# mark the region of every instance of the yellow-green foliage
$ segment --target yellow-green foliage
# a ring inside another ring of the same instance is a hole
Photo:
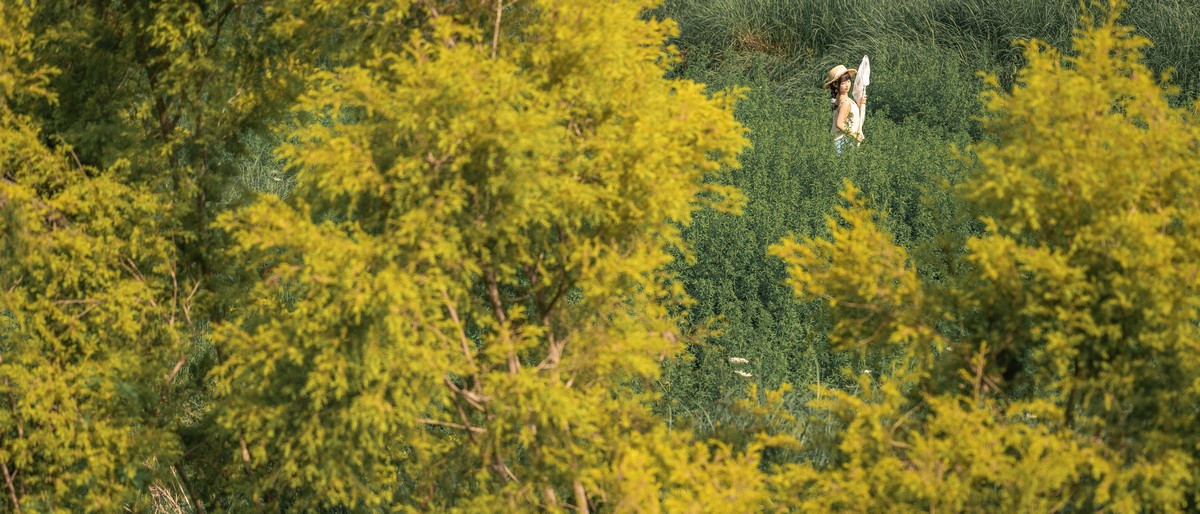
[[[675,332],[684,297],[663,268],[680,242],[678,231],[699,204],[737,209],[738,193],[705,180],[728,166],[746,142],[730,111],[735,94],[706,95],[701,84],[663,78],[676,59],[665,43],[675,24],[646,18],[649,2],[308,1],[286,2],[5,2],[0,9],[0,320],[0,459],[4,505],[31,511],[107,511],[144,507],[167,480],[189,509],[362,509],[496,511],[606,507],[619,511],[650,509],[740,508],[742,490],[755,502],[756,455],[710,448],[663,426],[647,407],[661,360],[678,352],[689,337]],[[297,174],[298,187],[287,204],[271,196],[252,201],[234,187],[239,140],[267,126],[286,142],[277,155]]]
[[[1138,56],[1145,42],[1109,18],[1085,21],[1070,58],[1032,42],[1016,89],[987,95],[989,141],[972,148],[977,170],[960,192],[982,215],[987,233],[965,242],[959,273],[929,281],[850,185],[828,238],[785,242],[771,251],[789,263],[796,292],[832,305],[832,342],[879,369],[854,370],[848,390],[820,389],[804,420],[784,408],[786,387],[737,405],[739,436],[709,442],[665,423],[650,410],[662,361],[697,338],[677,329],[690,304],[667,267],[683,247],[680,232],[700,205],[737,212],[741,196],[716,179],[747,143],[730,110],[737,93],[706,94],[700,84],[672,78],[674,22],[649,17],[650,1],[524,0],[520,2],[428,0],[92,2],[0,2],[0,494],[6,509],[41,512],[149,510],[167,488],[190,510],[521,512],[541,509],[612,512],[1181,510],[1197,496],[1198,302],[1195,111],[1172,110]],[[281,142],[275,154],[297,186],[286,200],[237,191],[237,163],[251,138]],[[822,457],[805,464],[779,456],[788,452]]]
[[[1200,494],[1196,405],[1200,405],[1200,333],[1195,323],[1200,305],[1200,211],[1195,193],[1200,185],[1196,109],[1171,109],[1165,97],[1170,94],[1139,61],[1147,41],[1114,21],[1124,6],[1117,2],[1103,19],[1084,18],[1068,57],[1035,41],[1024,46],[1027,63],[1011,93],[995,90],[985,95],[985,127],[996,138],[973,146],[975,173],[960,189],[984,220],[987,232],[966,242],[965,271],[937,282],[917,280],[905,255],[871,220],[873,216],[848,186],[849,208],[841,211],[841,224],[831,221],[832,240],[786,241],[772,250],[789,262],[798,293],[830,302],[837,325],[832,337],[846,347],[870,352],[889,347],[895,366],[878,379],[862,373],[857,393],[833,392],[813,407],[834,419],[839,431],[814,443],[837,449],[827,466],[794,465],[778,474],[783,488],[799,488],[796,507],[854,511],[1052,511],[1056,510],[1181,511]]]
[[[129,485],[146,486],[150,479],[147,462],[177,450],[172,433],[148,421],[169,368],[147,367],[146,363],[171,359],[169,350],[178,342],[175,321],[184,317],[178,289],[169,281],[154,280],[171,274],[173,247],[153,221],[162,217],[163,207],[149,191],[122,183],[123,165],[103,170],[81,165],[65,143],[53,149],[44,145],[36,123],[10,108],[18,100],[54,102],[55,97],[44,88],[54,69],[34,63],[29,31],[30,9],[19,1],[0,7],[0,158],[0,386],[0,438],[6,507],[36,512],[115,511],[129,498]]]
[[[448,6],[399,20],[417,28],[371,57],[313,74],[294,111],[299,123],[285,133],[280,156],[298,171],[298,187],[287,203],[270,197],[220,218],[232,237],[231,261],[243,263],[250,297],[213,334],[226,360],[217,368],[219,421],[245,445],[228,473],[246,473],[246,488],[257,501],[307,508],[336,505],[478,512],[605,505],[618,512],[731,504],[752,493],[755,459],[707,449],[661,427],[638,390],[658,375],[661,360],[680,351],[685,337],[674,332],[681,291],[662,270],[700,197],[736,208],[736,192],[703,183],[704,177],[730,165],[745,142],[731,114],[731,95],[706,96],[700,83],[662,78],[673,60],[663,45],[675,25],[641,18],[647,1],[595,2],[581,0],[528,2],[504,10],[499,24],[515,27],[496,33],[495,18],[478,25],[471,11]]]
[[[934,334],[920,324],[918,316],[924,304],[923,290],[905,249],[894,244],[892,235],[877,227],[876,213],[867,208],[854,185],[846,180],[842,195],[850,206],[836,208],[840,220],[827,219],[831,239],[805,238],[801,241],[787,240],[771,248],[770,252],[794,264],[788,273],[798,296],[825,299],[838,315],[830,338],[838,349],[866,352],[908,343],[915,338],[926,339]]]

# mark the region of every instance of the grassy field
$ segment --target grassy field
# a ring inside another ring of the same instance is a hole
[[[901,243],[916,251],[919,266],[928,277],[936,275],[954,241],[935,240],[934,234],[967,235],[974,230],[945,186],[960,181],[965,168],[952,152],[986,136],[979,126],[981,72],[997,75],[1003,87],[1011,87],[1022,58],[1016,41],[1038,38],[1057,48],[1068,48],[1080,7],[1075,1],[1037,2],[1030,0],[899,0],[891,3],[856,0],[667,0],[656,14],[676,19],[681,29],[676,44],[682,58],[675,72],[715,88],[747,88],[736,115],[748,127],[752,145],[728,180],[749,198],[743,216],[702,212],[685,234],[698,260],[677,270],[697,303],[690,312],[694,324],[716,321],[721,333],[668,367],[663,408],[670,419],[693,423],[697,429],[736,438],[725,427],[738,423],[732,409],[750,380],[770,388],[786,382],[796,385],[792,405],[799,405],[811,394],[806,386],[819,383],[849,386],[838,371],[846,367],[867,369],[876,364],[851,362],[828,351],[826,314],[816,306],[799,304],[786,284],[783,263],[766,255],[766,248],[789,233],[812,235],[824,230],[825,217],[832,214],[843,179],[850,179],[870,197],[874,206],[888,212],[887,225]],[[1154,70],[1174,69],[1178,104],[1195,100],[1199,87],[1200,28],[1185,21],[1200,18],[1200,4],[1171,0],[1135,2],[1121,19],[1154,42],[1146,60]],[[865,143],[860,151],[838,158],[830,143],[828,94],[820,87],[827,69],[839,63],[855,67],[865,53],[872,59],[872,81]],[[753,379],[734,374],[728,358],[748,358]]]
[[[1037,2],[1030,0],[899,0],[892,2],[853,0],[666,0],[658,13],[677,20],[681,29],[679,45],[685,54],[716,52],[722,66],[743,64],[754,54],[766,54],[778,60],[771,73],[778,78],[793,77],[797,85],[819,86],[821,72],[840,62],[855,62],[864,54],[869,54],[880,73],[878,82],[914,86],[896,91],[915,95],[936,83],[921,75],[946,73],[938,68],[950,68],[970,78],[980,71],[997,73],[1007,85],[1021,58],[1013,42],[1036,37],[1057,48],[1067,48],[1080,9],[1078,1]],[[1146,56],[1151,67],[1160,71],[1172,68],[1186,98],[1195,98],[1200,82],[1200,28],[1188,21],[1200,17],[1200,4],[1178,0],[1151,0],[1132,3],[1121,20],[1155,43]],[[957,88],[961,84],[952,82],[944,87]]]

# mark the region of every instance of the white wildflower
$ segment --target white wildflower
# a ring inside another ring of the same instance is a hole
[[[732,357],[728,359],[730,363],[735,364],[745,364],[749,362],[748,359],[743,358],[739,357]]]
[[[741,370],[735,370],[734,372],[740,376],[748,378],[753,376],[751,373],[745,372]]]

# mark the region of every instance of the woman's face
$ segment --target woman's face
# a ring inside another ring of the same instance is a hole
[[[840,93],[847,94],[850,90],[851,84],[851,80],[848,74],[842,77],[839,82],[839,89]]]

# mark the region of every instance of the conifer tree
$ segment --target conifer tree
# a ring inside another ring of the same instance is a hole
[[[663,78],[675,55],[665,44],[675,24],[647,17],[648,2],[496,2],[352,0],[261,2],[8,2],[0,6],[0,228],[0,403],[0,449],[6,505],[25,511],[109,511],[145,505],[152,484],[177,483],[194,511],[328,508],[479,511],[610,507],[618,511],[713,506],[737,510],[764,500],[754,455],[710,448],[664,426],[649,411],[647,385],[688,338],[674,323],[686,301],[663,267],[680,245],[678,228],[700,204],[736,207],[736,192],[706,182],[745,145],[727,94],[707,95],[700,84]],[[277,156],[295,173],[298,187],[288,201],[244,194],[236,185],[243,138],[269,130],[285,142]]]
[[[715,454],[667,431],[648,409],[644,386],[659,373],[660,360],[679,351],[686,336],[677,332],[673,309],[682,293],[662,270],[680,241],[676,223],[686,223],[698,202],[727,204],[734,194],[703,179],[729,165],[745,142],[731,115],[729,94],[708,98],[697,83],[663,78],[673,57],[662,45],[675,30],[672,22],[643,18],[646,2],[546,1],[499,9],[481,25],[470,10],[420,9],[420,28],[372,57],[315,74],[295,109],[298,120],[280,154],[297,171],[298,188],[287,202],[267,197],[220,220],[233,238],[231,261],[244,263],[250,296],[214,334],[226,359],[218,368],[220,421],[243,445],[235,472],[248,474],[247,493],[259,501],[301,507],[398,505],[417,510],[507,511],[543,508],[654,510],[653,505],[718,505],[763,490],[749,485],[754,463],[725,451]],[[679,474],[700,473],[697,483]]]
[[[174,274],[174,251],[165,222],[167,206],[148,188],[122,180],[130,167],[126,161],[103,169],[82,164],[70,144],[56,140],[49,146],[35,118],[17,112],[13,106],[57,102],[56,94],[47,86],[57,70],[35,59],[35,39],[28,27],[34,13],[24,2],[0,6],[0,187],[0,392],[0,458],[6,510],[42,512],[78,510],[114,511],[130,498],[130,490],[148,485],[157,459],[177,453],[178,441],[155,411],[165,407],[158,397],[169,388],[171,367],[158,364],[174,361],[188,303],[182,282],[161,280]]]

